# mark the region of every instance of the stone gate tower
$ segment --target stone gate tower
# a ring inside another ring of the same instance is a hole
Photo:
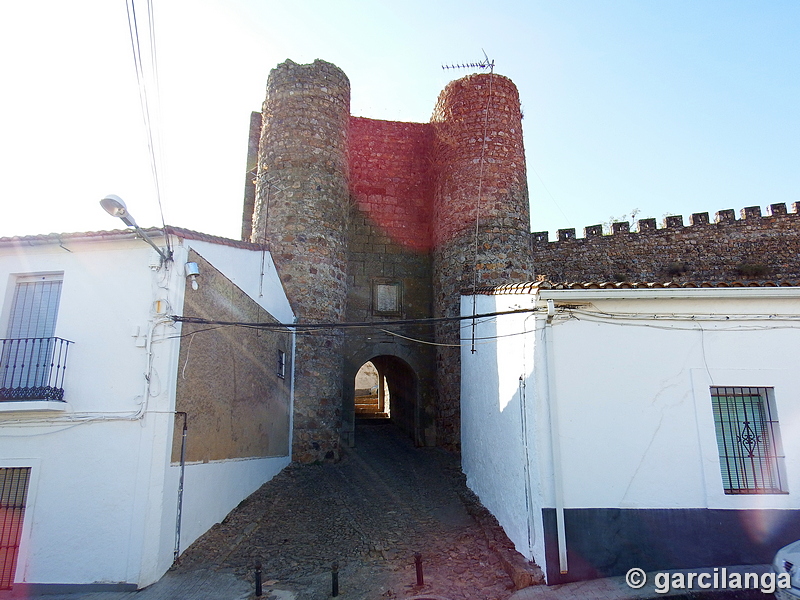
[[[470,75],[450,83],[441,93],[432,118],[435,135],[434,154],[437,168],[434,193],[433,260],[434,311],[436,317],[457,317],[460,313],[460,292],[465,289],[531,279],[529,204],[522,133],[520,103],[516,87],[510,79],[493,73]],[[460,442],[459,418],[460,368],[460,349],[451,347],[459,342],[459,322],[437,325],[437,362],[437,388],[438,438],[444,445],[457,446]]]
[[[347,135],[349,118],[350,86],[347,76],[334,65],[320,61],[300,66],[288,60],[270,72],[263,110],[259,145],[252,241],[267,243],[296,315],[304,322],[339,322],[343,320],[346,302],[347,228],[349,200]],[[297,346],[295,360],[294,455],[300,461],[337,458],[341,425],[342,367],[342,337],[333,330],[302,336]]]
[[[342,70],[319,59],[308,66],[286,61],[271,72],[262,113],[253,117],[248,171],[258,163],[254,191],[246,193],[242,237],[268,244],[295,313],[304,322],[375,322],[375,329],[333,329],[320,334],[299,336],[296,357],[294,459],[304,461],[337,459],[341,443],[353,443],[353,379],[359,366],[371,360],[388,382],[393,420],[419,444],[458,448],[459,442],[460,349],[436,344],[459,344],[457,320],[434,327],[424,321],[435,316],[458,317],[461,289],[525,280],[531,277],[529,215],[519,98],[512,81],[496,74],[471,75],[449,84],[440,96],[430,123],[398,123],[349,116],[349,83]],[[411,328],[397,329],[380,323],[401,319],[419,321]]]

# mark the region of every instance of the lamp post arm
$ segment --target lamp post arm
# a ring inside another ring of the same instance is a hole
[[[172,251],[168,248],[166,252],[159,248],[147,234],[143,229],[134,223],[133,227],[134,227],[137,233],[158,253],[164,263],[165,262],[172,260]],[[166,231],[164,235],[168,235]]]

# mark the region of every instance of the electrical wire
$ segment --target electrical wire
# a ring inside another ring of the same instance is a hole
[[[539,312],[543,309],[527,308],[464,316],[446,317],[439,317],[372,322],[302,323],[247,322],[214,320],[197,317],[172,315],[169,318],[176,322],[206,325],[227,325],[277,330],[290,329],[297,331],[312,329],[339,329],[362,328],[375,328],[391,326],[432,324],[447,322],[453,322],[507,315]]]
[[[565,323],[571,320],[601,323],[611,325],[634,327],[644,327],[669,331],[697,331],[697,326],[702,322],[715,322],[721,325],[728,324],[733,325],[723,328],[703,329],[707,333],[775,330],[800,328],[800,315],[728,315],[724,316],[716,315],[696,315],[652,314],[646,315],[618,314],[566,309],[561,315],[560,322]],[[754,323],[765,322],[762,324],[742,325],[742,323]]]
[[[159,92],[154,14],[152,0],[147,0],[147,28],[150,58],[149,63],[149,74],[154,86],[155,104],[151,99],[148,89],[148,82],[143,61],[139,30],[134,0],[126,0],[127,17],[141,110],[146,136],[150,166],[163,228],[166,228],[162,199],[160,175],[159,171],[160,143],[158,121]],[[169,235],[166,239],[167,249],[171,252]]]

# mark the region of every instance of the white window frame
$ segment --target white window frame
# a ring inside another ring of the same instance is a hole
[[[692,395],[695,412],[697,430],[695,434],[699,444],[698,466],[702,474],[703,490],[696,500],[698,506],[715,509],[800,509],[800,496],[797,492],[800,487],[800,461],[796,458],[800,445],[800,441],[791,436],[782,440],[786,457],[785,467],[787,494],[725,494],[723,486],[713,411],[708,388],[714,386],[761,387],[773,389],[776,408],[783,421],[791,420],[794,413],[794,399],[800,386],[800,370],[793,368],[690,368]]]
[[[773,387],[765,387],[716,385],[709,387],[715,424],[715,433],[719,451],[720,469],[725,495],[743,495],[784,494],[788,493],[785,468],[785,459]]]

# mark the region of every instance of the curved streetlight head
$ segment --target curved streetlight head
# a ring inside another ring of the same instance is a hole
[[[111,194],[103,198],[100,202],[103,209],[112,216],[120,218],[126,225],[133,227],[137,227],[134,218],[130,215],[124,202],[119,196]]]

